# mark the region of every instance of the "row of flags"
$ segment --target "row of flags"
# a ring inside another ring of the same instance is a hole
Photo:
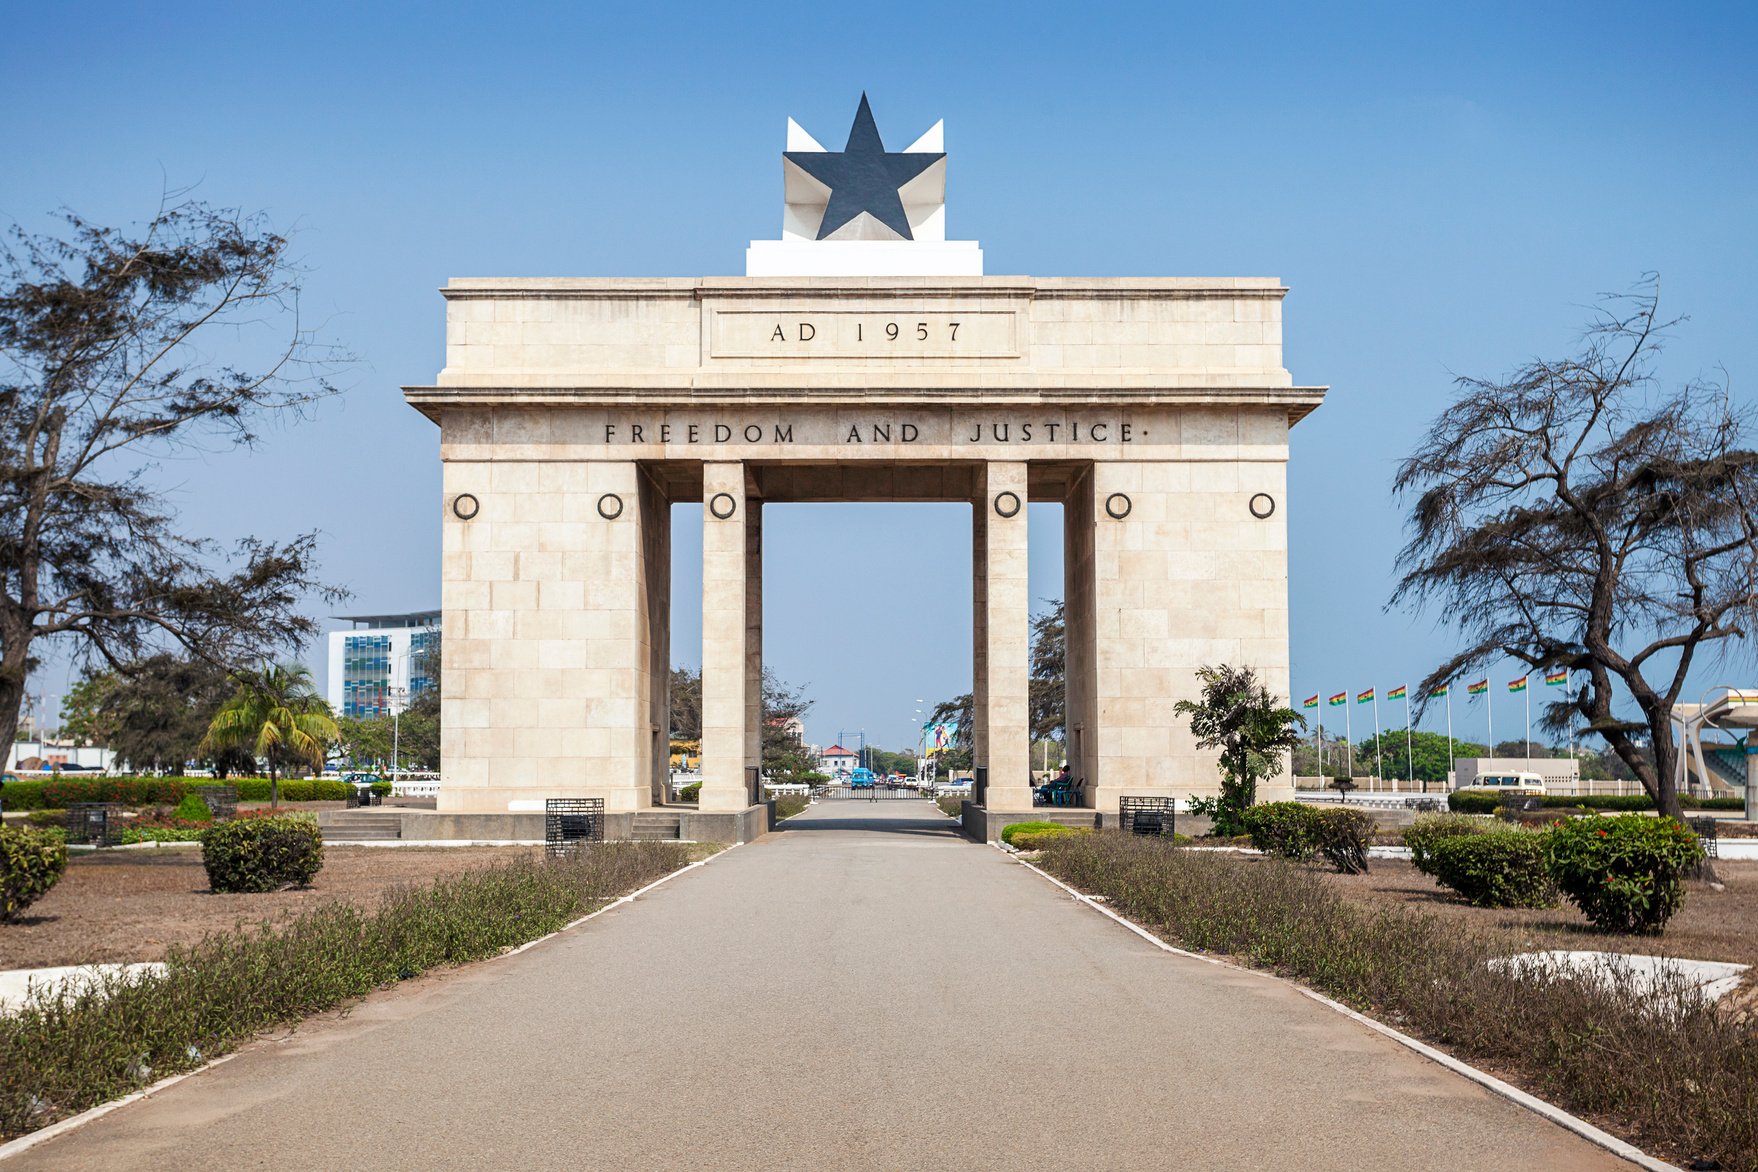
[[[1568,683],[1568,669],[1545,672],[1544,680],[1545,686],[1562,686]],[[1470,696],[1486,695],[1491,685],[1487,677],[1480,681],[1467,683],[1467,691]],[[1507,683],[1509,693],[1521,693],[1527,690],[1529,676],[1524,675]],[[1384,698],[1388,700],[1407,699],[1407,686],[1400,685],[1387,691]],[[1344,706],[1348,700],[1348,692],[1344,691],[1329,696],[1326,701],[1330,707]],[[1355,695],[1358,704],[1374,703],[1377,689],[1370,688]],[[1430,698],[1444,698],[1450,694],[1450,685],[1443,684],[1429,692]],[[1303,701],[1302,708],[1311,709],[1319,707],[1320,695],[1315,694]]]

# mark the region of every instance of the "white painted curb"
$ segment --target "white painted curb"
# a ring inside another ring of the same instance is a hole
[[[63,1134],[75,1130],[127,1105],[161,1092],[185,1080],[231,1060],[243,1052],[241,1048],[204,1064],[192,1070],[168,1077],[119,1099],[102,1104],[0,1145],[0,1162],[9,1159]],[[560,929],[499,954],[461,967],[489,964],[516,955],[563,934],[601,915],[630,902],[681,875],[705,865],[743,843],[735,843],[707,858],[686,865],[641,888],[565,925]]]
[[[1603,1149],[1650,1172],[1685,1172],[1679,1167],[1648,1155],[1634,1146],[1557,1107],[1437,1049],[1358,1012],[1303,985],[1261,970],[1238,965],[1223,959],[1178,948],[1023,859],[1014,856],[1013,861],[1039,875],[1082,904],[1102,914],[1164,952],[1290,985],[1299,993],[1354,1020],[1455,1073],[1577,1135]]]

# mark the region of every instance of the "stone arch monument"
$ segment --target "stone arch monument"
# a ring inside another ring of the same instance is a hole
[[[845,151],[828,152],[790,120],[783,162],[786,204],[782,239],[751,243],[744,278],[453,279],[446,287],[447,363],[433,385],[405,387],[406,400],[438,424],[443,464],[443,812],[478,815],[530,811],[555,796],[602,797],[613,834],[661,794],[668,766],[670,504],[703,501],[703,788],[685,837],[743,840],[761,832],[766,814],[754,782],[759,750],[764,503],[805,501],[968,501],[972,515],[975,763],[984,779],[966,827],[988,837],[1029,808],[1027,501],[1064,504],[1068,749],[1085,810],[1108,822],[1123,796],[1184,796],[1218,789],[1214,755],[1200,752],[1171,710],[1203,663],[1250,663],[1283,695],[1289,686],[1286,474],[1290,427],[1323,401],[1324,387],[1296,386],[1281,361],[1282,283],[1266,278],[1043,278],[985,275],[976,243],[945,240],[941,126],[901,152],[885,152],[864,96]]]

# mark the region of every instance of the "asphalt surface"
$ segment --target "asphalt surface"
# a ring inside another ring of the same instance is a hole
[[[22,1155],[9,1168],[646,1169],[1260,1168],[1265,1169],[1629,1169],[1625,1163],[1272,980],[1166,954],[1070,899],[996,850],[965,841],[926,801],[820,803],[764,840],[726,853],[634,902],[520,955],[410,984],[313,1023]]]

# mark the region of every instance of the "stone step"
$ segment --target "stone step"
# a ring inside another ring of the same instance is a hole
[[[329,840],[383,841],[400,839],[403,817],[400,813],[363,810],[322,811],[319,816],[320,832]]]
[[[654,841],[676,840],[680,837],[681,817],[678,813],[662,811],[647,810],[635,812],[631,834],[632,839]]]

